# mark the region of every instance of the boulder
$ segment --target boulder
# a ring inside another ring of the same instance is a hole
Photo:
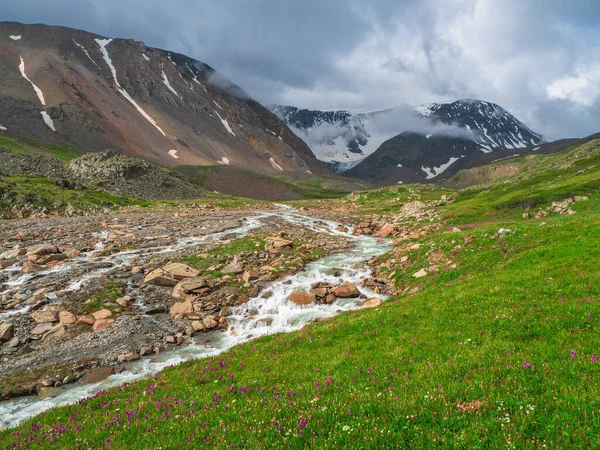
[[[59,313],[59,323],[68,325],[76,323],[77,320],[76,317],[73,313],[67,311],[63,311]]]
[[[60,323],[55,325],[49,330],[44,334],[42,340],[47,341],[55,339],[61,336],[65,333],[66,329],[64,325]]]
[[[58,321],[58,315],[56,311],[43,310],[45,311],[36,311],[31,313],[31,318],[37,323],[52,323]]]
[[[293,242],[279,237],[270,237],[266,239],[265,250],[270,251],[268,252],[275,253],[286,248],[293,248]]]
[[[337,297],[342,298],[355,298],[360,296],[360,292],[355,285],[349,282],[346,282],[332,288],[331,293]]]
[[[55,245],[49,244],[44,244],[40,245],[34,246],[27,248],[26,254],[28,258],[36,259],[41,256],[52,254],[59,253],[58,249]]]
[[[160,286],[175,287],[179,281],[176,279],[170,276],[161,268],[157,268],[146,275],[144,282],[150,284]]]
[[[24,273],[24,274],[37,272],[43,269],[43,267],[30,261],[26,261],[22,264],[21,269],[22,273]]]
[[[116,303],[120,305],[121,307],[126,308],[127,308],[132,300],[133,300],[131,296],[125,295],[127,296],[123,296],[116,299]]]
[[[384,225],[375,233],[374,237],[387,237],[391,235],[395,230],[395,226],[392,224],[388,223]]]
[[[165,273],[172,278],[179,280],[196,277],[200,272],[197,270],[187,265],[180,263],[170,263],[162,268]]]
[[[288,296],[287,300],[297,305],[302,306],[313,304],[315,303],[315,295],[311,293],[303,291],[294,291]]]
[[[93,325],[95,323],[95,319],[91,315],[88,315],[84,316],[80,316],[78,319],[79,322],[84,323],[89,325]]]
[[[80,381],[81,383],[86,384],[98,383],[98,382],[102,381],[110,376],[114,373],[114,368],[110,367],[103,367],[90,372],[81,378]]]
[[[221,270],[222,274],[240,274],[240,273],[244,272],[244,270],[240,262],[235,262],[231,264],[230,264]]]
[[[63,254],[55,253],[57,254],[51,254],[42,256],[37,258],[32,261],[36,263],[37,264],[42,265],[46,265],[53,262],[62,261],[68,259],[68,256]]]
[[[242,277],[243,281],[247,283],[250,281],[258,279],[260,276],[260,272],[256,269],[252,269],[250,270],[245,272]]]
[[[426,270],[424,269],[420,269],[420,270],[412,275],[415,278],[420,278],[424,277],[428,274]]]
[[[106,319],[111,316],[112,316],[112,312],[110,310],[106,309],[102,309],[92,313],[93,318],[97,320],[102,319]]]
[[[54,326],[50,323],[39,323],[32,329],[30,333],[34,335],[42,335],[46,333],[52,329],[53,327]]]
[[[127,362],[134,361],[140,359],[140,355],[137,353],[128,353],[126,354],[122,354],[117,357],[118,362],[122,363],[123,362]]]
[[[206,287],[207,287],[207,282],[205,278],[201,277],[196,277],[192,278],[189,278],[181,281],[173,288],[172,295],[174,298],[181,299],[185,298],[187,294],[193,294],[197,291]]]
[[[372,308],[379,307],[383,303],[381,299],[376,297],[372,298],[370,298],[366,300],[362,303],[362,307],[365,308]]]
[[[103,331],[110,328],[114,325],[115,321],[114,319],[99,319],[94,322],[93,327],[93,331],[98,332]]]
[[[458,227],[454,227],[451,231],[453,232],[451,233],[460,233],[461,231]]]
[[[205,328],[208,330],[215,328],[218,324],[218,323],[214,318],[210,317],[205,317],[202,322]]]
[[[9,323],[0,323],[0,342],[6,342],[12,339],[14,335],[14,325]]]
[[[183,302],[178,302],[174,303],[170,309],[170,313],[175,316],[189,314],[193,313],[194,309],[191,300],[187,300]]]
[[[203,331],[205,330],[205,327],[202,321],[196,320],[197,321],[193,321],[191,325],[194,332]]]
[[[65,391],[61,388],[57,387],[42,387],[38,392],[38,396],[40,400],[42,400],[48,398],[53,398],[59,396]]]

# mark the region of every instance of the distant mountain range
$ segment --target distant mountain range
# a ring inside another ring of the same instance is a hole
[[[362,113],[354,113],[347,111],[320,111],[300,109],[288,106],[272,105],[267,107],[281,118],[292,130],[308,144],[319,159],[327,163],[337,172],[345,175],[376,180],[392,181],[390,177],[400,177],[397,181],[422,181],[438,177],[460,159],[494,151],[511,150],[536,146],[546,142],[542,136],[534,132],[499,105],[481,100],[463,99],[458,101],[422,105],[412,109],[392,109]]]
[[[85,152],[95,152],[109,148],[167,166],[194,165],[228,165],[270,174],[290,173],[307,176],[313,173],[331,173],[314,156],[309,147],[280,120],[246,93],[208,65],[183,55],[150,47],[130,39],[112,39],[82,31],[65,28],[4,22],[0,24],[0,134],[31,139],[38,143],[77,148]]]

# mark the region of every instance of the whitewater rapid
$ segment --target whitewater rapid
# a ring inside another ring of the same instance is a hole
[[[363,299],[337,299],[333,304],[298,306],[286,300],[288,295],[297,290],[309,290],[312,284],[319,282],[339,283],[340,279],[354,283],[366,298],[377,297],[385,300],[385,296],[379,295],[367,288],[360,286],[361,279],[371,277],[371,269],[365,262],[390,250],[385,241],[368,236],[354,236],[352,227],[343,232],[344,227],[336,222],[304,216],[291,209],[281,207],[285,211],[260,213],[246,219],[240,227],[206,236],[181,239],[171,246],[151,248],[151,254],[166,253],[186,247],[214,242],[227,238],[241,237],[262,226],[264,221],[270,218],[282,219],[289,223],[321,233],[346,237],[353,246],[348,250],[321,258],[307,265],[303,271],[273,282],[245,304],[234,308],[232,315],[227,318],[228,326],[226,331],[213,333],[211,342],[180,347],[151,358],[144,358],[127,365],[127,371],[111,376],[100,383],[84,385],[76,383],[64,386],[64,392],[57,397],[40,400],[35,396],[26,397],[0,402],[0,428],[13,427],[50,408],[74,403],[101,390],[155,374],[165,368],[188,360],[216,355],[234,346],[264,335],[297,330],[312,321],[333,316],[343,311],[360,308]],[[86,279],[125,265],[142,251],[147,257],[149,248],[118,253],[110,256],[111,267],[98,269],[71,283],[70,289],[77,290]],[[77,260],[85,260],[85,254]]]

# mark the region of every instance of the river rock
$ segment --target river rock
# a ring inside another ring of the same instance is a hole
[[[174,303],[170,309],[171,316],[172,315],[177,316],[181,315],[190,314],[194,311],[192,302],[191,300],[187,300],[183,302],[178,302]]]
[[[376,237],[387,237],[391,235],[395,230],[395,226],[392,224],[388,223],[384,225],[373,235]]]
[[[126,354],[122,354],[117,357],[118,362],[122,363],[123,362],[129,362],[134,361],[140,359],[140,355],[137,353],[128,353]]]
[[[10,323],[0,323],[0,342],[6,342],[12,339],[14,335],[14,325]]]
[[[270,251],[268,252],[275,253],[286,248],[293,248],[293,242],[279,237],[270,237],[266,239],[265,250]]]
[[[114,368],[110,367],[103,367],[90,372],[81,378],[80,381],[81,383],[86,384],[98,383],[98,382],[102,381],[110,376],[114,373]]]
[[[57,254],[51,254],[40,257],[33,260],[36,264],[42,265],[46,265],[50,263],[55,262],[62,261],[68,259],[68,256],[63,254],[55,253]]]
[[[56,311],[45,310],[43,311],[36,311],[31,313],[31,318],[37,323],[52,323],[58,321],[58,315]]]
[[[38,257],[50,254],[59,253],[58,249],[55,245],[49,244],[44,244],[40,245],[34,246],[27,248],[26,256],[29,258],[37,259]]]
[[[211,317],[205,317],[202,322],[206,329],[209,330],[215,328],[218,324],[218,322]]]
[[[383,302],[380,298],[374,297],[375,298],[370,298],[366,300],[362,303],[362,307],[365,308],[375,308],[381,306]]]
[[[43,267],[30,261],[26,261],[22,264],[21,269],[22,273],[26,274],[30,273],[34,273],[39,271],[43,269]]]
[[[197,270],[187,265],[180,263],[170,263],[163,267],[163,271],[171,277],[177,280],[183,280],[183,279],[196,277],[200,272]]]
[[[183,294],[192,294],[199,290],[207,287],[207,283],[206,278],[202,277],[192,277],[184,280],[178,283],[175,287],[173,291],[173,296],[176,298],[183,298],[186,296]],[[176,297],[177,294],[180,297]]]
[[[191,325],[194,332],[203,331],[205,330],[205,327],[202,321],[196,320],[197,321],[193,321]]]
[[[94,322],[93,327],[93,331],[98,332],[103,331],[110,328],[114,325],[115,321],[114,319],[99,319]]]
[[[112,316],[112,312],[110,310],[106,309],[102,309],[92,313],[93,318],[97,320],[103,319],[107,319],[108,317]]]
[[[40,400],[43,400],[47,398],[53,398],[59,396],[65,391],[61,388],[57,387],[42,387],[38,392],[38,396]]]
[[[161,286],[173,287],[176,286],[179,281],[176,279],[170,276],[161,268],[157,268],[146,275],[144,282],[150,284]]]
[[[288,296],[287,300],[297,305],[301,306],[313,304],[315,303],[315,295],[311,293],[303,291],[294,291]]]
[[[337,297],[342,298],[352,298],[359,297],[360,293],[356,286],[350,282],[346,282],[332,288],[331,293]]]

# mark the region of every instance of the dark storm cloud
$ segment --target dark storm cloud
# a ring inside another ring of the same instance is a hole
[[[133,37],[150,45],[184,53],[212,65],[262,103],[282,103],[321,109],[345,108],[367,110],[466,97],[480,98],[501,104],[533,128],[552,138],[589,134],[600,130],[600,2],[593,0],[566,2],[562,0],[305,0],[301,1],[281,0],[171,0],[4,0],[0,19],[70,26],[113,37]]]

